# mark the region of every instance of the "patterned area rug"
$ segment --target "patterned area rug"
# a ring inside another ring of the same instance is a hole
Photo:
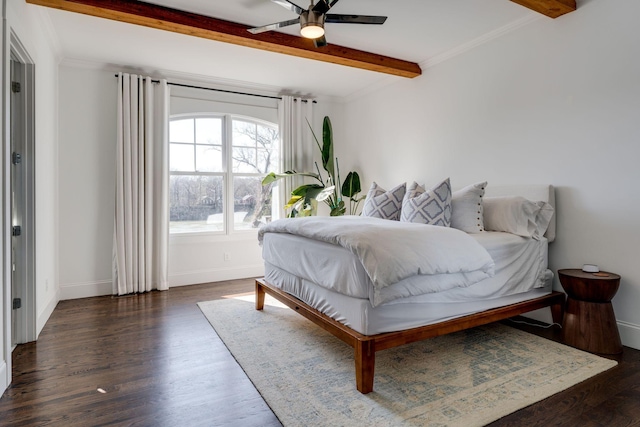
[[[235,358],[284,426],[464,426],[481,426],[552,395],[614,366],[616,362],[568,347],[501,324],[494,324],[377,352],[374,391],[364,396],[355,389],[353,349],[293,311],[267,296],[265,311],[256,311],[251,296],[198,303],[200,308]]]

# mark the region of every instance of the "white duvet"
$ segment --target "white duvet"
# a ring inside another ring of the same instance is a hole
[[[369,298],[374,307],[390,300],[384,289],[401,281],[410,284],[412,277],[433,276],[438,279],[413,288],[409,287],[407,292],[412,295],[445,291],[457,287],[466,287],[492,276],[494,272],[494,262],[488,252],[472,237],[457,229],[356,216],[344,216],[342,217],[313,217],[282,219],[263,226],[259,231],[258,238],[261,244],[265,233],[286,233],[341,246],[352,253],[359,259],[371,282],[372,286]]]

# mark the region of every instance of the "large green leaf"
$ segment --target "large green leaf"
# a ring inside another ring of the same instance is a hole
[[[330,213],[330,216],[340,216],[344,215],[346,211],[346,207],[344,201],[341,200],[336,207],[333,208]]]
[[[299,204],[304,203],[304,198],[301,196],[292,196],[291,198],[284,207],[285,210],[291,208],[295,209],[296,211],[296,205]]]
[[[312,177],[316,179],[321,180],[318,174],[302,172],[290,171],[286,171],[279,174],[272,172],[265,176],[265,177],[262,181],[262,185],[267,185],[276,181],[280,179],[285,178],[291,176],[305,176]]]
[[[315,199],[325,188],[324,186],[317,184],[306,184],[298,187],[291,192],[292,196],[299,196],[304,198],[307,200],[311,199]]]
[[[351,198],[353,197],[361,191],[361,185],[359,176],[357,172],[353,171],[348,174],[343,183],[341,191],[343,196]]]
[[[330,176],[332,183],[336,183],[335,178],[334,158],[333,153],[333,148],[332,127],[331,122],[328,116],[325,116],[323,122],[323,135],[322,158],[323,166]]]

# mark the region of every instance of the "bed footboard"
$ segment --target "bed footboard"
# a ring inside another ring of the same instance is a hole
[[[564,293],[554,291],[547,295],[529,300],[426,326],[400,331],[367,336],[359,333],[327,316],[287,293],[270,285],[263,279],[256,279],[255,304],[256,310],[263,310],[265,295],[268,294],[294,310],[354,348],[356,386],[358,391],[364,394],[373,391],[375,364],[375,352],[409,343],[450,333],[502,320],[524,313],[546,307],[551,307],[554,322],[561,323],[563,314],[565,297]]]

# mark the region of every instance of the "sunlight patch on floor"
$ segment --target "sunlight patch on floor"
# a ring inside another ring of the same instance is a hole
[[[223,296],[222,298],[230,299],[234,299],[254,303],[255,301],[255,295],[252,291],[248,293],[246,293],[227,295]],[[265,305],[276,307],[286,308],[287,306],[278,301],[272,297],[267,294],[265,300]]]

